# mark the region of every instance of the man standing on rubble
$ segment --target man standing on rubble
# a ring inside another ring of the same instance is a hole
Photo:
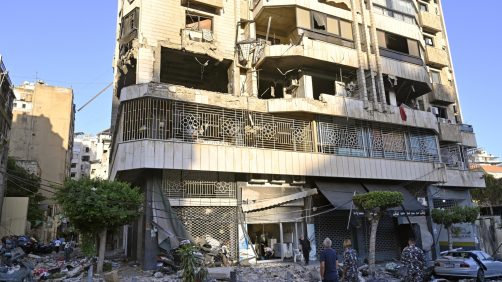
[[[62,243],[60,239],[56,238],[56,240],[54,240],[54,244],[56,253],[59,253],[60,249],[60,247]]]
[[[302,251],[304,258],[306,266],[307,265],[309,264],[309,257],[311,249],[311,245],[309,240],[304,238],[304,237],[302,234],[299,241]]]
[[[424,276],[425,256],[422,250],[415,246],[416,241],[414,237],[410,237],[408,241],[408,246],[404,248],[401,257],[401,261],[404,267],[406,267],[406,275],[404,279],[405,282],[423,282]]]

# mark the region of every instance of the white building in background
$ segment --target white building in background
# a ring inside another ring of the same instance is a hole
[[[499,157],[489,153],[485,150],[482,148],[478,148],[474,150],[474,151],[470,156],[470,163],[473,165],[492,165],[496,166],[501,164],[502,162]]]
[[[109,155],[111,141],[111,137],[109,129],[100,132],[97,136],[97,141],[95,149],[95,159],[91,160],[90,169],[90,178],[95,178],[108,179]]]
[[[111,137],[108,130],[104,130],[95,136],[79,132],[75,134],[74,144],[70,176],[73,179],[77,180],[83,177],[95,178],[100,177],[98,178],[108,179],[108,157]]]

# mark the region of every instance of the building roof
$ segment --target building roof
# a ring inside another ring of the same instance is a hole
[[[487,165],[482,165],[481,168],[487,173],[502,173],[502,168],[501,166]]]

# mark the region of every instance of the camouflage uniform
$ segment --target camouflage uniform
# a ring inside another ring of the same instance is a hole
[[[407,271],[404,282],[423,282],[424,278],[425,255],[424,255],[423,251],[414,245],[410,245],[403,250],[401,257],[401,261],[403,264],[403,266],[407,268]]]
[[[344,281],[349,282],[358,282],[358,274],[357,259],[357,255],[355,250],[351,248],[347,248],[344,252],[343,257],[344,279]]]

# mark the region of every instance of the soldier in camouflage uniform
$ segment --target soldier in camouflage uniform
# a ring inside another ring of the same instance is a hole
[[[424,282],[424,276],[425,256],[422,250],[415,246],[416,241],[413,237],[408,240],[408,246],[404,248],[404,249],[401,255],[401,261],[404,267],[406,267],[407,271],[406,275],[404,279],[405,282]]]
[[[343,243],[343,246],[345,250],[343,256],[343,281],[350,282],[359,282],[358,275],[357,258],[357,254],[355,250],[352,248],[352,244],[350,239],[345,239]]]

